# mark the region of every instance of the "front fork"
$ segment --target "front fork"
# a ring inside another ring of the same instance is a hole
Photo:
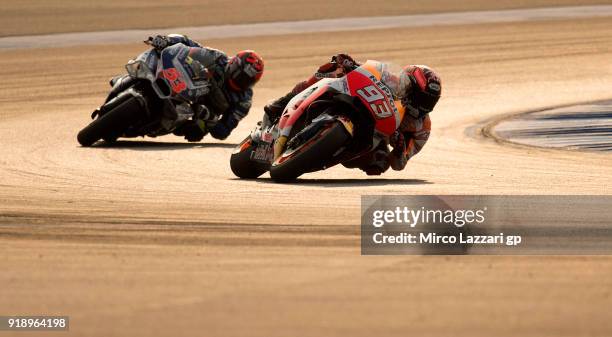
[[[91,118],[94,119],[101,116],[114,109],[130,98],[134,97],[147,112],[148,114],[147,102],[144,96],[132,88],[130,88],[120,93],[106,102],[92,113]]]
[[[337,121],[341,123],[352,138],[354,134],[354,125],[352,121],[347,117],[342,115],[334,116],[327,114],[323,114],[312,120],[312,122],[308,126],[296,134],[292,139],[292,141],[301,135],[306,134],[312,136],[310,133],[315,134],[320,128],[322,126],[331,122]],[[274,157],[273,161],[277,160],[285,150],[288,138],[287,136],[282,135],[274,142]]]

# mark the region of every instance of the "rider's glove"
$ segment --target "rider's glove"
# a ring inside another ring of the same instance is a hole
[[[150,37],[144,42],[150,45],[156,50],[160,52],[169,45],[169,41],[168,37],[161,35],[157,35],[154,37]]]
[[[405,148],[405,138],[403,132],[402,132],[398,130],[394,132],[390,139],[390,144],[394,149],[394,150],[398,148]]]
[[[195,120],[187,123],[181,127],[180,133],[184,136],[187,141],[192,142],[196,142],[201,140],[206,135],[207,131],[206,125],[204,121],[200,119]]]
[[[391,138],[390,143],[392,145],[393,149],[388,158],[390,166],[394,170],[399,171],[404,169],[407,163],[407,158],[405,153],[407,146],[404,134],[397,130]]]
[[[332,57],[332,62],[337,64],[337,65],[342,67],[344,71],[344,73],[347,73],[353,70],[357,67],[358,67],[358,63],[350,56],[346,54],[341,53]]]

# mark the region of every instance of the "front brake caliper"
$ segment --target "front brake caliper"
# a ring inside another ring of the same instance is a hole
[[[353,136],[354,134],[354,126],[351,120],[348,118],[344,116],[338,116],[337,120],[342,123],[345,128],[350,135]]]

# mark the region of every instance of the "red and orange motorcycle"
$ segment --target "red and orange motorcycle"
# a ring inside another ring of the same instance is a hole
[[[305,173],[326,169],[340,163],[345,163],[375,149],[383,142],[388,145],[391,137],[399,127],[404,114],[404,109],[400,102],[395,99],[388,79],[387,64],[370,60],[341,78],[323,79],[302,91],[290,101],[278,121],[271,125],[260,124],[235,149],[230,160],[230,165],[234,174],[240,178],[253,179],[268,171],[274,181],[290,181]]]

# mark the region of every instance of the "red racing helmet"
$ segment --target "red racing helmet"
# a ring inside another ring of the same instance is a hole
[[[431,112],[437,103],[441,95],[442,87],[440,78],[431,68],[421,65],[408,65],[401,72],[399,82],[399,95],[405,108],[409,114],[416,118],[420,118]]]
[[[262,76],[264,68],[264,61],[258,54],[251,50],[245,50],[239,52],[229,60],[226,70],[226,74],[228,83],[231,88],[236,91],[243,91],[255,85]]]

